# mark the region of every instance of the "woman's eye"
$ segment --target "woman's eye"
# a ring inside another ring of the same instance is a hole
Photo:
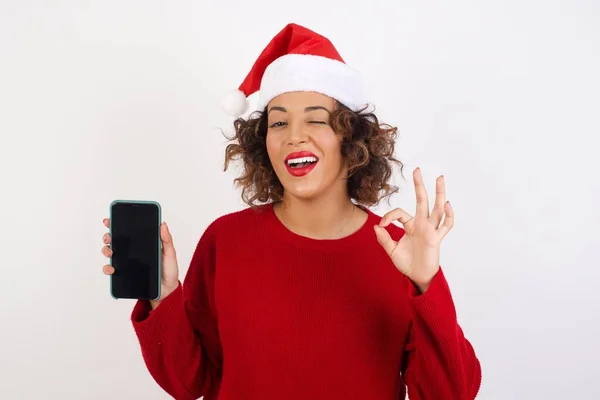
[[[327,122],[323,121],[309,121],[309,123],[320,124],[328,125],[327,124]]]
[[[272,124],[271,123],[270,128],[272,128],[279,127],[285,125],[285,122],[276,122]]]

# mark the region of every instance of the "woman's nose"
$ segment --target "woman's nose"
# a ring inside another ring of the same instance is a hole
[[[289,133],[288,142],[290,145],[294,145],[301,144],[307,142],[307,134],[305,128],[300,124],[290,124],[290,128],[288,131]]]

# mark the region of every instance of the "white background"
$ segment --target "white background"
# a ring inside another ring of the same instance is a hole
[[[356,3],[306,0],[300,2],[234,1],[0,1],[0,97],[2,245],[0,327],[0,397],[7,399],[167,399],[145,368],[129,319],[133,302],[111,299],[108,278],[101,273],[102,220],[114,198],[159,200],[175,238],[183,274],[204,227],[216,217],[243,207],[232,181],[236,171],[222,172],[224,140],[219,128],[231,133],[231,120],[218,108],[222,94],[237,87],[264,46],[288,21],[303,24],[331,38],[345,59],[368,78],[381,120],[399,126],[398,155],[406,165],[405,180],[395,176],[402,193],[374,210],[382,213],[398,205],[414,211],[411,169],[421,165],[431,195],[436,175],[444,174],[458,220],[443,246],[442,262],[453,292],[461,324],[481,360],[484,377],[479,399],[599,399],[600,313],[599,268],[600,172],[596,159],[600,129],[600,3],[596,1],[416,1]]]

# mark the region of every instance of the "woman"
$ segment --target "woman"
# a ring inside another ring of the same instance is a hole
[[[167,225],[162,224],[163,262],[162,297],[157,301],[138,301],[131,316],[148,369],[158,384],[176,399],[348,399],[400,399],[408,392],[410,399],[474,399],[479,389],[481,373],[478,359],[457,322],[453,301],[438,260],[441,241],[453,226],[454,214],[445,197],[444,177],[438,177],[432,213],[419,168],[413,172],[418,207],[414,216],[398,208],[380,218],[367,208],[397,190],[389,184],[396,129],[380,124],[375,116],[363,110],[368,101],[360,75],[345,64],[331,43],[325,38],[301,26],[289,24],[269,43],[238,90],[223,105],[237,117],[246,110],[245,97],[259,90],[258,112],[247,119],[236,119],[234,142],[227,147],[225,163],[240,157],[246,170],[238,180],[249,208],[217,218],[202,234],[182,286],[179,281],[176,253]],[[106,234],[103,253],[110,258],[110,236]],[[112,274],[112,266],[106,265],[103,272]],[[391,223],[397,219],[405,229]]]

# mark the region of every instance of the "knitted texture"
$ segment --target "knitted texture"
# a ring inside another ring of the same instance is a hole
[[[472,347],[459,326],[451,293],[441,268],[426,293],[419,294],[412,283],[398,271],[377,241],[373,228],[381,218],[371,211],[363,227],[350,236],[335,240],[317,240],[298,235],[285,228],[277,218],[270,204],[255,210],[250,208],[221,217],[210,224],[199,241],[183,283],[152,312],[147,301],[140,301],[133,307],[132,320],[147,368],[157,383],[176,400],[190,400],[204,396],[204,400],[336,399],[403,400],[407,392],[411,400],[469,400],[475,398],[481,382],[480,365]],[[397,241],[404,232],[399,226],[391,225],[387,229]]]

